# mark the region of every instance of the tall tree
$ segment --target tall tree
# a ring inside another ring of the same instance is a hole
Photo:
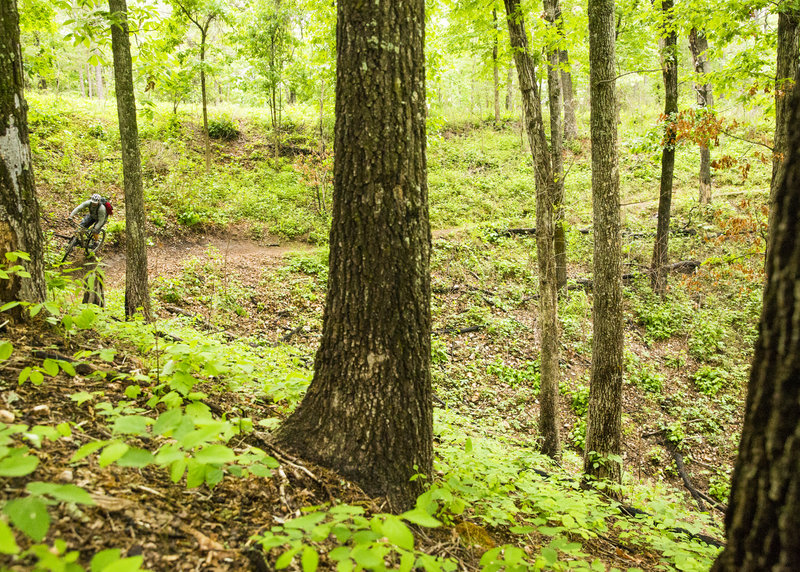
[[[621,234],[616,112],[617,104],[615,89],[615,21],[614,0],[589,0],[588,10],[590,41],[590,73],[593,221],[594,247],[594,276],[592,366],[584,463],[585,474],[618,482],[621,478],[621,465],[615,457],[621,455],[621,418],[623,363],[623,340],[621,261]]]
[[[713,108],[713,88],[706,78],[710,71],[710,67],[708,59],[708,43],[705,31],[692,27],[689,36],[689,44],[692,55],[695,72],[698,78],[702,78],[703,83],[695,83],[694,87],[696,94],[697,106],[705,113],[709,113]],[[712,199],[710,163],[710,154],[709,141],[700,143],[699,192],[699,201],[700,205],[710,204]]]
[[[213,21],[220,16],[221,9],[216,0],[172,0],[191,23],[199,30],[200,36],[199,56],[200,64],[201,97],[205,140],[205,165],[206,173],[209,173],[211,160],[210,139],[208,128],[207,96],[206,81],[206,52],[209,29]]]
[[[567,279],[566,272],[566,239],[563,202],[564,198],[563,140],[562,133],[562,96],[560,70],[560,51],[558,46],[556,42],[552,47],[548,48],[548,97],[550,116],[550,151],[552,164],[553,188],[553,207],[555,211],[554,236],[554,245],[556,261],[556,283],[558,291],[565,288]],[[549,24],[556,32],[555,36],[560,42],[562,34],[560,7],[558,0],[544,0],[545,17]]]
[[[494,29],[494,33],[492,51],[493,77],[494,99],[494,115],[495,123],[499,125],[500,117],[500,92],[499,69],[499,30],[497,14],[497,10],[495,6],[492,9],[492,24]]]
[[[717,571],[778,570],[800,570],[800,414],[800,293],[797,286],[800,282],[800,183],[800,93],[795,92],[790,105],[785,109],[787,124],[787,153],[783,167],[785,171],[775,195],[775,233],[769,236],[770,247],[767,258],[768,271],[758,338],[750,376],[743,428],[732,483],[729,508],[726,514],[726,546],[713,567]]]
[[[337,68],[333,215],[330,242],[330,273],[321,344],[316,357],[314,378],[302,403],[278,430],[277,441],[357,482],[370,494],[386,495],[396,509],[410,505],[423,488],[421,480],[409,480],[416,473],[430,474],[432,467],[432,395],[430,371],[430,261],[431,235],[429,222],[426,155],[424,37],[424,0],[339,0],[337,8]]]
[[[558,413],[559,353],[558,306],[554,236],[554,221],[557,180],[554,176],[551,156],[547,144],[541,109],[541,100],[519,0],[504,0],[510,39],[517,68],[526,128],[533,157],[536,189],[536,235],[540,293],[539,304],[540,357],[541,369],[539,430],[542,437],[542,452],[554,458],[560,457],[560,447]]]
[[[148,283],[147,248],[145,232],[145,218],[141,164],[138,134],[126,0],[109,0],[115,85],[121,144],[126,214],[126,269],[125,314],[129,317],[141,311],[146,319],[150,320],[151,314]]]
[[[674,0],[661,0],[662,22],[662,72],[665,90],[664,128],[658,213],[657,226],[652,263],[651,284],[653,291],[662,296],[665,292],[667,284],[667,273],[669,230],[674,173],[676,134],[675,124],[678,110],[678,86],[677,35],[674,24]]]
[[[785,8],[778,13],[776,84],[775,92],[776,116],[775,133],[773,147],[773,166],[769,205],[769,234],[775,234],[776,208],[776,195],[784,173],[785,157],[788,151],[787,141],[788,127],[788,105],[792,94],[795,90],[795,77],[800,65],[800,55],[798,51],[798,44],[800,37],[800,10]]]
[[[559,56],[562,100],[564,113],[563,128],[563,140],[572,141],[578,137],[577,121],[575,111],[575,103],[572,76],[570,69],[570,60],[568,51],[565,47],[559,50]],[[560,32],[563,34],[563,18],[559,0],[554,0],[555,20]]]
[[[15,0],[3,0],[0,4],[0,266],[7,262],[5,254],[14,251],[26,251],[30,256],[30,261],[22,261],[29,278],[14,276],[9,280],[0,280],[0,305],[10,301],[42,302],[46,296],[46,288],[44,276],[43,237],[39,221],[40,217],[31,158],[27,121],[27,103],[23,94],[24,78],[20,43],[19,18]],[[22,315],[19,306],[11,312],[18,317]]]

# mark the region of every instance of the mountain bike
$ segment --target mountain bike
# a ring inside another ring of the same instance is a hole
[[[57,235],[69,240],[61,261],[65,263],[75,247],[77,246],[83,249],[86,257],[88,258],[95,255],[100,249],[104,242],[106,233],[104,228],[97,233],[93,233],[91,230],[73,222],[75,228],[72,236]]]

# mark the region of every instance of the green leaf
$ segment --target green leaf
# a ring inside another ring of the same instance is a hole
[[[121,416],[116,418],[113,427],[113,432],[116,434],[146,435],[148,426],[153,423],[152,419],[148,417],[139,415],[131,415],[127,416]]]
[[[0,312],[4,312],[8,310],[18,306],[22,303],[18,301],[12,301],[7,303],[2,306],[0,306]]]
[[[92,441],[85,444],[78,449],[75,453],[70,460],[71,464],[77,462],[87,457],[108,444],[108,441]]]
[[[131,399],[136,399],[141,393],[141,387],[137,385],[131,385],[126,387],[125,392],[125,396]]]
[[[128,467],[141,468],[153,463],[154,463],[154,456],[150,451],[132,446],[116,463],[119,467]]]
[[[162,435],[176,428],[182,420],[183,414],[179,408],[170,409],[160,415],[153,426],[153,433],[157,435]]]
[[[187,488],[195,488],[203,484],[205,481],[206,470],[207,466],[197,462],[190,458],[188,462],[187,479]]]
[[[52,377],[56,376],[59,372],[59,368],[58,364],[55,360],[47,358],[43,362],[43,366],[42,366],[44,370],[48,375]]]
[[[3,511],[17,528],[26,534],[36,542],[41,542],[47,533],[50,523],[50,517],[47,511],[45,503],[38,497],[29,497],[14,499],[8,502],[3,509]]]
[[[383,562],[383,558],[376,548],[365,545],[356,545],[352,552],[352,557],[355,562],[366,569],[374,569],[379,567]]]
[[[18,377],[18,382],[20,385],[24,383],[29,378],[32,371],[32,367],[25,367],[20,373]]]
[[[78,328],[83,329],[87,329],[91,327],[94,323],[97,317],[96,313],[90,308],[84,308],[79,316],[74,318],[74,323]]]
[[[0,520],[0,553],[5,554],[18,554],[20,550],[13,533],[9,526],[4,520]]]
[[[27,448],[12,449],[12,453],[8,456],[0,460],[0,477],[18,477],[27,475],[33,472],[38,467],[39,459],[33,455],[26,455]]]
[[[121,553],[121,549],[107,549],[99,552],[92,558],[90,566],[90,572],[102,572],[106,567],[120,559]]]
[[[115,348],[104,348],[99,351],[99,357],[104,361],[109,362],[113,362],[116,352]]]
[[[205,447],[194,454],[194,457],[197,462],[207,464],[221,464],[234,462],[235,454],[229,447],[222,445],[216,444]]]
[[[105,467],[118,460],[131,448],[126,444],[117,440],[105,447],[99,458],[99,463],[101,467]]]
[[[182,458],[176,460],[171,463],[170,470],[170,477],[173,482],[176,483],[181,479],[186,469],[188,460],[186,458]]]
[[[102,572],[134,572],[142,570],[143,556],[134,556],[115,561],[106,567],[102,569]]]
[[[414,550],[414,537],[409,528],[398,518],[394,516],[388,516],[384,521],[381,527],[382,534],[393,544],[407,550]]]
[[[78,406],[82,405],[84,403],[93,399],[94,397],[93,395],[84,391],[79,392],[69,396],[72,401],[75,401]]]
[[[4,361],[8,359],[11,355],[13,351],[13,346],[10,342],[6,341],[0,341],[0,361]]]
[[[541,554],[545,561],[548,566],[551,566],[557,563],[558,559],[558,555],[557,551],[551,548],[547,547],[542,547]]]
[[[316,572],[319,562],[319,556],[315,549],[310,546],[304,546],[301,558],[301,563],[303,572]]]
[[[284,524],[285,528],[290,529],[297,529],[307,531],[312,530],[316,525],[325,520],[326,516],[324,512],[313,512],[308,514],[298,517],[288,521]]]
[[[26,488],[32,495],[37,496],[48,495],[59,501],[80,504],[93,505],[96,503],[87,492],[82,488],[72,484],[59,485],[59,484],[35,481],[27,483]]]
[[[415,508],[400,515],[400,517],[414,524],[431,528],[441,526],[441,522],[420,508]]]
[[[296,547],[283,553],[276,561],[275,564],[276,569],[283,569],[289,566],[300,549],[300,547]]]
[[[76,375],[76,371],[73,365],[69,362],[65,360],[56,360],[61,369],[70,376],[74,377]]]

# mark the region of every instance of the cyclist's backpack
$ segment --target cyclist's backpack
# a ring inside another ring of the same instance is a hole
[[[104,199],[103,203],[106,209],[106,213],[108,217],[109,216],[113,214],[113,207],[109,199]]]

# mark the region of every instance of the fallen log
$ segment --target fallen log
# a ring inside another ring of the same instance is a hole
[[[441,328],[432,332],[435,334],[452,334],[457,335],[461,334],[474,332],[479,331],[485,327],[481,325],[475,325],[460,329],[456,328]]]
[[[694,272],[701,266],[701,262],[697,260],[686,260],[670,264],[665,267],[668,272],[680,272],[689,274]],[[593,288],[593,279],[580,278],[575,280],[575,284],[568,285],[567,290],[584,288],[589,289]],[[652,269],[645,269],[640,272],[628,273],[624,273],[621,277],[623,281],[631,280],[644,275],[648,275],[652,273]]]

